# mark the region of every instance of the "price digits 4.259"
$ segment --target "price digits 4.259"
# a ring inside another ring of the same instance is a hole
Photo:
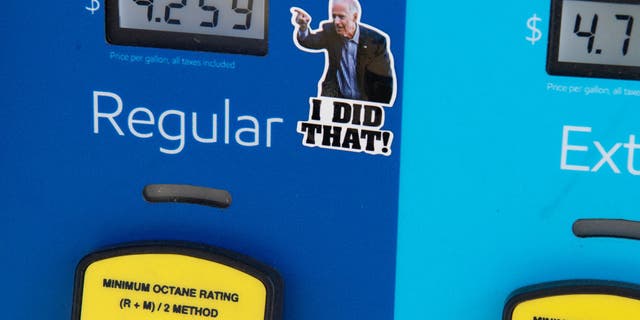
[[[577,36],[587,38],[587,52],[591,54],[593,51],[594,44],[598,26],[598,21],[599,17],[598,14],[594,14],[588,27],[584,30],[582,24],[583,17],[577,13],[573,31]],[[621,14],[615,14],[615,19],[622,23],[626,23],[625,36],[621,50],[623,56],[626,56],[628,52],[634,20],[633,16]],[[601,54],[603,50],[599,49],[595,49],[595,54]]]
[[[248,30],[251,28],[253,4],[253,0],[248,0],[246,6],[241,6],[238,4],[238,0],[232,0],[231,9],[237,14],[245,16],[244,24],[235,24],[232,29],[241,30]],[[161,22],[163,21],[168,24],[180,25],[182,23],[180,19],[172,17],[172,12],[183,8],[192,3],[196,4],[196,0],[175,0],[164,6],[164,21],[160,18],[155,19],[156,22]],[[198,0],[197,4],[201,10],[211,13],[211,18],[206,21],[202,21],[200,24],[201,27],[216,28],[220,18],[220,9],[214,6],[207,4],[207,0]],[[152,22],[154,15],[154,0],[132,0],[138,5],[147,7],[147,21]]]

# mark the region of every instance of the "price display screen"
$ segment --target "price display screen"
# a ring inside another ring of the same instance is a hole
[[[192,50],[265,55],[267,51],[268,0],[107,0],[107,41],[116,44],[170,48]]]
[[[615,1],[554,0],[550,25],[549,50],[547,70],[551,74],[636,79],[640,79],[640,26],[636,26],[640,16],[640,2],[635,2],[621,0]]]

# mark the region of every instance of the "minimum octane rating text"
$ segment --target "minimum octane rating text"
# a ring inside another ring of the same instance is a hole
[[[212,300],[222,301],[239,302],[240,298],[238,293],[213,290],[198,289],[194,288],[176,286],[157,284],[152,285],[149,283],[108,279],[103,279],[103,288],[121,289],[131,291],[152,292],[157,294],[188,297]]]

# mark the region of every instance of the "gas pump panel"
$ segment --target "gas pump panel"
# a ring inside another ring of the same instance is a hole
[[[0,95],[2,192],[0,246],[4,282],[2,319],[145,319],[149,320],[258,319],[392,319],[394,310],[405,18],[406,2],[222,0],[88,0],[55,2],[40,6],[21,1],[5,3],[0,21],[3,43],[0,82],[4,94]]]
[[[627,319],[639,317],[637,286],[640,281],[639,209],[636,193],[640,186],[638,148],[640,88],[638,62],[640,55],[640,1],[605,1],[549,0],[545,1],[455,2],[408,2],[405,108],[404,112],[396,319],[411,319],[427,313],[429,319],[580,320]]]
[[[640,2],[636,0],[443,1],[114,0],[82,0],[37,7],[25,1],[4,4],[0,27],[3,34],[0,111],[2,190],[0,246],[4,279],[3,319],[147,319],[151,320],[256,319],[359,319],[606,320],[640,318],[640,241],[638,135],[640,131]]]

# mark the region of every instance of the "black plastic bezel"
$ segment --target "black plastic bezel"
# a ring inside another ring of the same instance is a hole
[[[72,320],[80,320],[81,316],[84,281],[86,270],[93,263],[107,259],[121,256],[145,254],[173,254],[187,256],[223,264],[250,275],[263,283],[266,289],[265,320],[278,320],[282,319],[283,291],[283,282],[278,272],[270,267],[249,257],[230,251],[202,244],[188,242],[170,241],[156,241],[152,242],[133,243],[120,245],[97,251],[86,256],[80,261],[76,269],[75,276],[72,312]]]
[[[630,283],[614,281],[596,280],[590,280],[583,279],[579,280],[569,280],[550,282],[524,287],[513,292],[508,298],[503,311],[502,320],[512,320],[513,313],[516,307],[523,302],[546,297],[555,296],[577,294],[599,294],[610,295],[629,298],[640,300],[640,286]]]
[[[604,78],[623,79],[629,79],[636,80],[640,79],[640,67],[613,65],[565,62],[558,61],[560,42],[560,29],[562,21],[562,11],[564,0],[552,0],[549,27],[547,59],[546,70],[549,75],[555,75]],[[637,4],[640,5],[640,1],[636,0],[579,0],[584,1],[606,3]]]
[[[118,0],[105,0],[105,19],[106,39],[108,43],[119,45],[137,46],[200,51],[207,51],[227,53],[257,55],[262,56],[266,55],[268,51],[268,32],[269,10],[269,0],[265,0],[264,39],[253,39],[214,35],[148,30],[121,28],[120,26],[119,7]]]

